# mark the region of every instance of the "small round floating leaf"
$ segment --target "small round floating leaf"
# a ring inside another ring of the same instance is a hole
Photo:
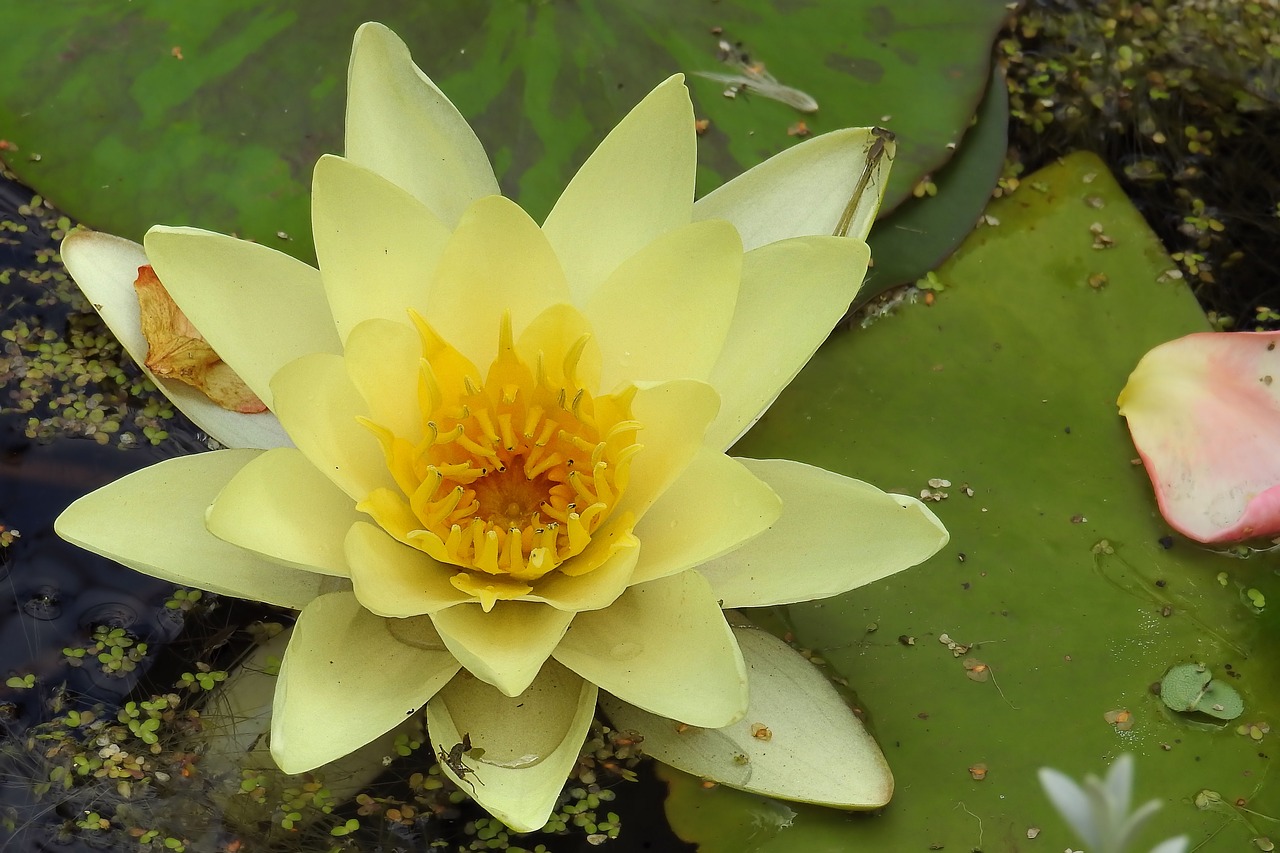
[[[1213,675],[1201,664],[1184,664],[1171,668],[1161,682],[1161,697],[1166,706],[1175,711],[1186,712],[1198,710],[1198,706]]]
[[[1244,703],[1238,692],[1227,683],[1219,680],[1213,680],[1205,687],[1205,691],[1195,710],[1215,718],[1225,720],[1231,720],[1240,716],[1244,710]]]

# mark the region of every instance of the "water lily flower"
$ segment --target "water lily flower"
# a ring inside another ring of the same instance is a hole
[[[1103,779],[1087,773],[1082,786],[1056,769],[1046,767],[1039,770],[1039,779],[1051,802],[1091,853],[1127,853],[1144,824],[1164,805],[1159,800],[1152,800],[1131,812],[1135,764],[1132,754],[1121,754],[1113,763]],[[1191,845],[1186,835],[1167,839],[1151,849],[1150,853],[1185,853]]]
[[[767,606],[835,595],[926,560],[947,541],[945,529],[921,502],[793,461],[734,459],[725,453],[800,369],[850,303],[868,263],[867,235],[889,158],[867,165],[870,131],[839,131],[792,148],[694,203],[695,135],[691,101],[679,75],[660,84],[600,143],[540,226],[500,192],[477,136],[389,30],[373,23],[358,30],[350,68],[345,157],[325,156],[316,164],[312,200],[318,270],[258,244],[187,227],[153,227],[142,246],[91,232],[68,236],[62,252],[71,273],[131,350],[138,344],[126,296],[139,266],[148,262],[195,328],[271,410],[262,414],[226,413],[159,379],[178,405],[230,449],[166,460],[76,501],[56,523],[62,537],[134,568],[179,583],[301,610],[278,675],[270,747],[282,770],[303,773],[352,752],[424,709],[433,744],[462,757],[443,768],[507,825],[528,831],[544,824],[577,757],[601,695],[663,721],[735,735],[760,710],[777,741],[847,739],[862,775],[821,793],[790,784],[800,771],[780,755],[734,785],[851,808],[881,806],[893,788],[881,754],[828,684],[795,651],[769,643],[722,609]],[[823,766],[821,749],[808,774],[830,780],[850,765]],[[460,756],[468,738],[484,757]]]
[[[1280,334],[1275,332],[1197,333],[1155,347],[1140,360],[1117,401],[1154,487],[1159,509],[1170,526],[1195,540],[1211,544],[1280,534],[1280,380],[1280,352],[1276,352]]]

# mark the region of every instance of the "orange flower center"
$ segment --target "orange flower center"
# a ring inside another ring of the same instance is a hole
[[[425,351],[418,386],[423,439],[411,442],[372,422],[364,422],[382,442],[391,471],[412,514],[388,524],[371,511],[391,534],[437,559],[465,569],[452,579],[455,586],[478,596],[490,606],[494,599],[515,598],[532,590],[532,583],[558,567],[568,574],[582,574],[563,564],[585,550],[593,534],[609,518],[626,487],[631,457],[641,448],[634,440],[640,425],[629,417],[633,388],[618,394],[594,396],[577,382],[577,365],[589,337],[574,342],[558,365],[548,366],[541,351],[533,366],[523,361],[513,344],[509,317],[500,326],[498,354],[482,383],[470,362],[436,335],[422,318],[415,317]]]

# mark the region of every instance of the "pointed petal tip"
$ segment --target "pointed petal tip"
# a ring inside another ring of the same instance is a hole
[[[885,806],[893,794],[893,777],[878,746],[832,686],[813,665],[780,640],[756,628],[734,628],[747,661],[751,682],[751,706],[743,719],[720,729],[678,729],[671,721],[633,707],[608,694],[601,693],[601,706],[615,727],[634,730],[645,738],[646,752],[661,761],[696,776],[710,778],[728,786],[781,799],[812,803],[845,810],[868,810]]]
[[[462,733],[469,733],[474,747],[486,749],[484,760],[468,762],[468,774],[483,784],[474,785],[473,798],[499,820],[520,832],[536,831],[546,824],[583,745],[595,712],[598,689],[550,660],[526,693],[514,699],[500,696],[492,688],[462,673],[426,706],[428,729],[445,748],[462,740]],[[470,788],[446,764],[443,772],[463,788]],[[526,758],[531,754],[543,757],[530,764]]]

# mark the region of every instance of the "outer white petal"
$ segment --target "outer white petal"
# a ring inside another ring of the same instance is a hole
[[[267,448],[290,446],[290,440],[272,413],[244,414],[223,409],[197,389],[180,381],[157,377],[144,366],[149,346],[141,330],[139,302],[134,285],[140,267],[149,263],[141,245],[112,235],[84,230],[69,233],[61,245],[62,259],[73,278],[124,348],[160,390],[193,422],[212,437],[228,447]]]
[[[205,528],[205,511],[232,477],[261,454],[254,450],[229,450],[172,458],[122,478],[72,503],[54,523],[59,537],[141,572],[179,584],[295,609],[301,608],[319,594],[324,575],[281,565],[216,537]]]
[[[1129,815],[1132,799],[1135,771],[1135,761],[1131,754],[1125,753],[1116,758],[1110,767],[1103,783],[1109,807],[1113,813],[1117,826]]]
[[[852,198],[863,187],[844,236],[865,240],[884,194],[893,150],[892,143],[884,143],[884,153],[868,174],[868,155],[878,143],[870,128],[842,129],[811,139],[784,151],[726,183],[695,203],[692,216],[695,221],[716,218],[727,219],[737,227],[747,251],[789,237],[834,234]]]
[[[510,698],[463,671],[427,704],[428,729],[434,745],[447,752],[468,734],[474,748],[486,750],[481,759],[463,758],[469,770],[464,783],[446,763],[443,771],[493,815],[519,832],[535,831],[545,825],[585,741],[596,706],[597,688],[550,660],[534,682],[522,695]]]
[[[357,30],[349,69],[345,149],[346,158],[377,173],[413,194],[450,227],[456,225],[465,209],[478,198],[500,192],[483,147],[464,118],[438,87],[413,63],[406,45],[390,30],[379,23],[366,23]]]
[[[823,598],[845,592],[923,562],[948,542],[948,533],[933,513],[915,498],[884,493],[870,484],[790,460],[740,460],[745,467],[776,492],[782,501],[782,514],[772,527],[737,550],[699,566],[725,607],[767,606]]]
[[[389,621],[365,611],[351,592],[337,592],[314,599],[300,614],[281,665],[273,708],[271,751],[279,767],[287,773],[303,773],[350,753],[411,717],[457,673],[460,664],[446,651],[427,619],[401,620],[393,634]]]
[[[1052,768],[1041,768],[1037,773],[1047,796],[1059,813],[1082,841],[1092,847],[1100,846],[1101,841],[1094,818],[1092,802],[1084,790],[1068,776]]]
[[[604,693],[600,704],[616,728],[636,731],[643,736],[645,753],[693,775],[710,778],[729,786],[770,796],[848,809],[875,809],[888,802],[893,792],[893,778],[878,746],[823,674],[782,641],[752,626],[733,629],[748,665],[750,706],[740,722],[718,729],[678,728],[674,722],[640,710]],[[767,740],[753,735],[753,726],[765,725],[772,734]]]
[[[270,409],[275,410],[270,383],[277,370],[298,357],[317,352],[338,353],[342,351],[317,270],[287,255],[262,245],[199,229],[156,226],[147,231],[144,246],[157,275],[177,305],[219,355]]]

